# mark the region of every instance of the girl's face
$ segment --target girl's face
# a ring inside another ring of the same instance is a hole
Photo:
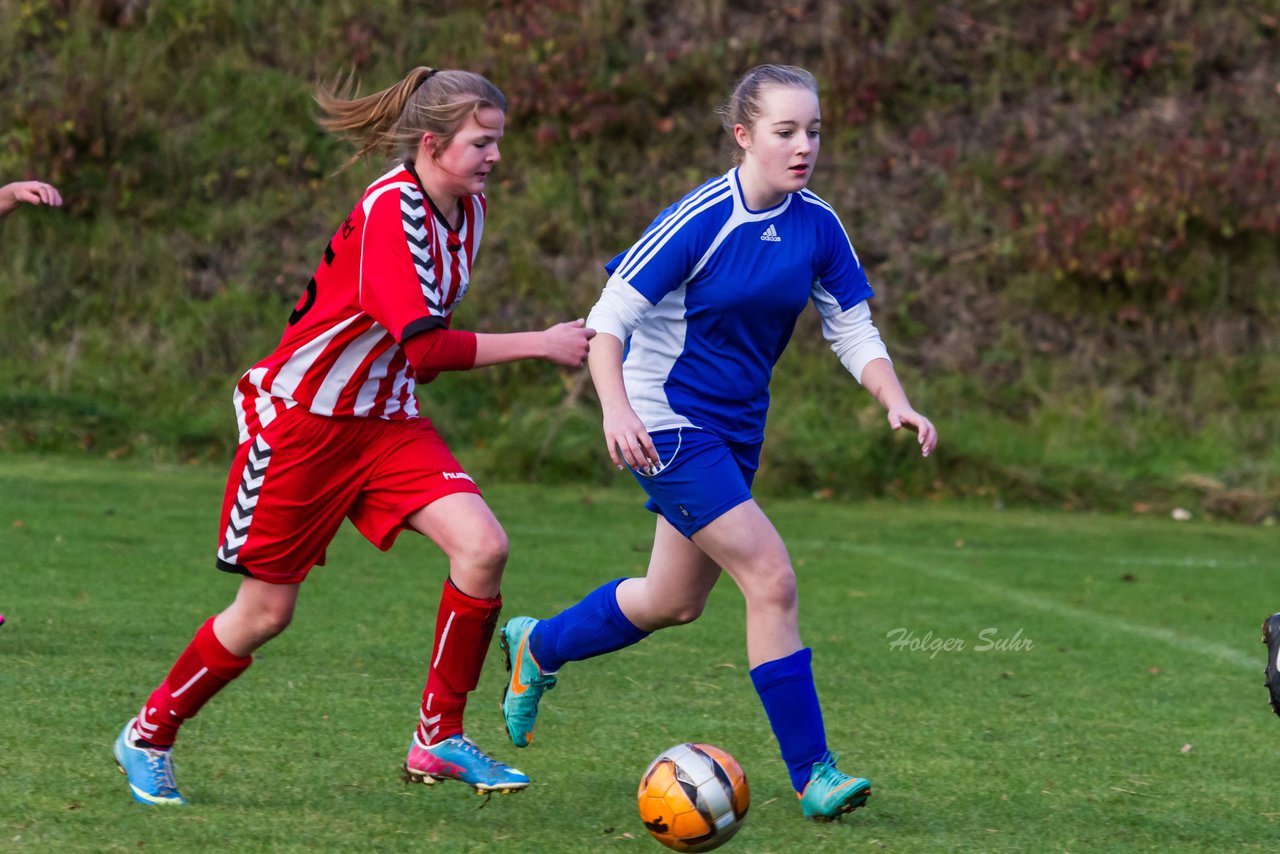
[[[425,182],[433,184],[432,189],[455,199],[484,192],[490,172],[500,159],[499,142],[504,133],[505,115],[501,110],[493,107],[485,107],[472,114],[447,147],[436,152],[436,157],[425,157],[432,177],[423,176]],[[423,139],[428,152],[434,148],[434,138],[428,133]]]
[[[751,130],[740,124],[734,127],[735,140],[743,150],[742,165],[745,177],[762,197],[755,201],[762,207],[768,207],[781,201],[784,195],[804,189],[810,178],[819,152],[821,115],[817,95],[806,88],[774,85],[761,91],[761,112]]]

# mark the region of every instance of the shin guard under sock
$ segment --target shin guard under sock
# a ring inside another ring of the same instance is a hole
[[[167,677],[153,692],[140,712],[135,727],[137,737],[155,747],[172,747],[181,723],[195,716],[201,707],[228,683],[240,675],[252,662],[252,656],[237,656],[228,651],[217,638],[213,629],[214,617],[210,617],[199,629],[191,642],[175,663]]]
[[[437,615],[431,663],[423,696],[417,735],[421,744],[428,745],[463,732],[463,715],[468,693],[475,689],[496,625],[502,602],[501,596],[490,599],[476,599],[461,592],[451,581],[446,580]]]
[[[804,648],[786,657],[761,664],[750,671],[753,684],[761,700],[787,766],[794,790],[801,792],[809,780],[813,764],[828,756],[824,724],[811,668],[811,649]]]
[[[554,616],[537,624],[530,635],[530,650],[544,673],[554,673],[566,662],[586,659],[620,649],[638,642],[650,634],[638,628],[627,618],[618,605],[616,591],[620,583],[627,579],[615,579],[594,590],[576,604]]]

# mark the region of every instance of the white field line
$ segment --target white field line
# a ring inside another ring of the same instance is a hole
[[[1013,602],[1021,606],[1087,623],[1107,629],[1162,642],[1178,648],[1194,652],[1256,672],[1262,669],[1262,655],[1248,655],[1238,648],[1202,639],[1186,633],[1138,623],[1067,604],[1059,600],[1022,591],[984,581],[952,568],[905,562],[899,551],[893,549],[826,540],[804,540],[806,546],[819,544],[843,550],[874,554],[903,568],[921,572],[932,577],[980,590],[986,594]],[[1001,557],[1017,557],[1015,552],[983,549],[982,554],[997,554]],[[964,552],[937,550],[953,559]],[[1156,564],[1160,562],[1135,559],[1131,563]],[[1192,565],[1180,562],[1176,565]]]
[[[1249,558],[1225,562],[1216,558],[1194,557],[1171,558],[1089,554],[1066,551],[1042,551],[1011,549],[974,543],[956,547],[912,547],[911,552],[948,558],[997,556],[1003,558],[1043,562],[1103,564],[1124,567],[1141,566],[1195,568],[1218,568],[1229,565],[1234,567],[1249,568],[1262,566],[1261,558]],[[842,549],[884,555],[897,555],[897,546],[881,546],[811,538],[784,538],[788,544],[801,543],[812,546],[834,546]]]
[[[913,552],[947,557],[993,555],[1025,560],[1101,564],[1124,567],[1139,566],[1201,568],[1218,568],[1229,564],[1216,558],[1200,557],[1185,557],[1171,558],[1084,554],[1057,551],[1048,552],[1008,549],[974,543],[961,548],[941,547],[913,547]],[[505,525],[509,533],[565,539],[599,539],[602,535],[599,529],[589,527],[569,528],[554,525],[518,524]],[[788,545],[835,546],[844,549],[877,554],[893,554],[896,547],[890,547],[848,543],[824,539],[783,536]],[[1255,568],[1263,565],[1261,557],[1232,560],[1229,565],[1244,568]],[[651,531],[645,530],[634,537],[638,544],[652,537]]]
[[[921,571],[933,577],[980,589],[989,594],[1039,611],[1063,616],[1108,629],[1155,640],[1254,671],[1260,670],[1261,658],[1247,654],[1238,648],[1209,641],[1184,633],[1137,623],[1066,604],[1058,600],[991,584],[955,570],[904,562],[899,548],[816,538],[793,537],[786,540],[792,547],[829,548],[877,556],[878,560],[892,562],[906,569]],[[953,560],[958,557],[997,557],[1040,562],[1049,561],[1097,565],[1205,568],[1217,568],[1226,564],[1214,558],[1171,558],[1086,555],[1072,552],[1041,552],[972,545],[964,548],[911,548],[913,554]],[[511,525],[509,532],[530,535],[552,535],[558,538],[598,538],[601,532],[590,529],[578,530],[536,525]],[[1232,560],[1230,565],[1251,568],[1260,565],[1260,560]]]

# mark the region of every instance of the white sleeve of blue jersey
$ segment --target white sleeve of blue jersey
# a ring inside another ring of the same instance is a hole
[[[646,312],[654,306],[647,298],[620,276],[614,273],[608,281],[599,299],[587,317],[586,325],[598,333],[606,333],[614,336],[624,342],[639,326]]]
[[[876,359],[885,359],[891,361],[877,329],[873,324],[868,303],[865,299],[845,311],[840,311],[838,301],[818,285],[813,288],[813,299],[821,315],[823,334],[846,369],[861,383],[862,373],[867,364]]]

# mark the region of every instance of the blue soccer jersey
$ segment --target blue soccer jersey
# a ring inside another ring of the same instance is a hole
[[[613,290],[616,305],[648,301],[633,308],[638,325],[622,322],[630,333],[623,369],[627,393],[633,409],[649,431],[685,426],[709,429],[731,442],[759,442],[763,438],[772,370],[792,335],[797,318],[812,298],[825,319],[833,318],[861,304],[874,293],[835,210],[808,189],[787,195],[779,205],[757,212],[746,207],[736,168],[702,185],[656,217],[635,245],[605,265],[611,276],[601,307]]]

